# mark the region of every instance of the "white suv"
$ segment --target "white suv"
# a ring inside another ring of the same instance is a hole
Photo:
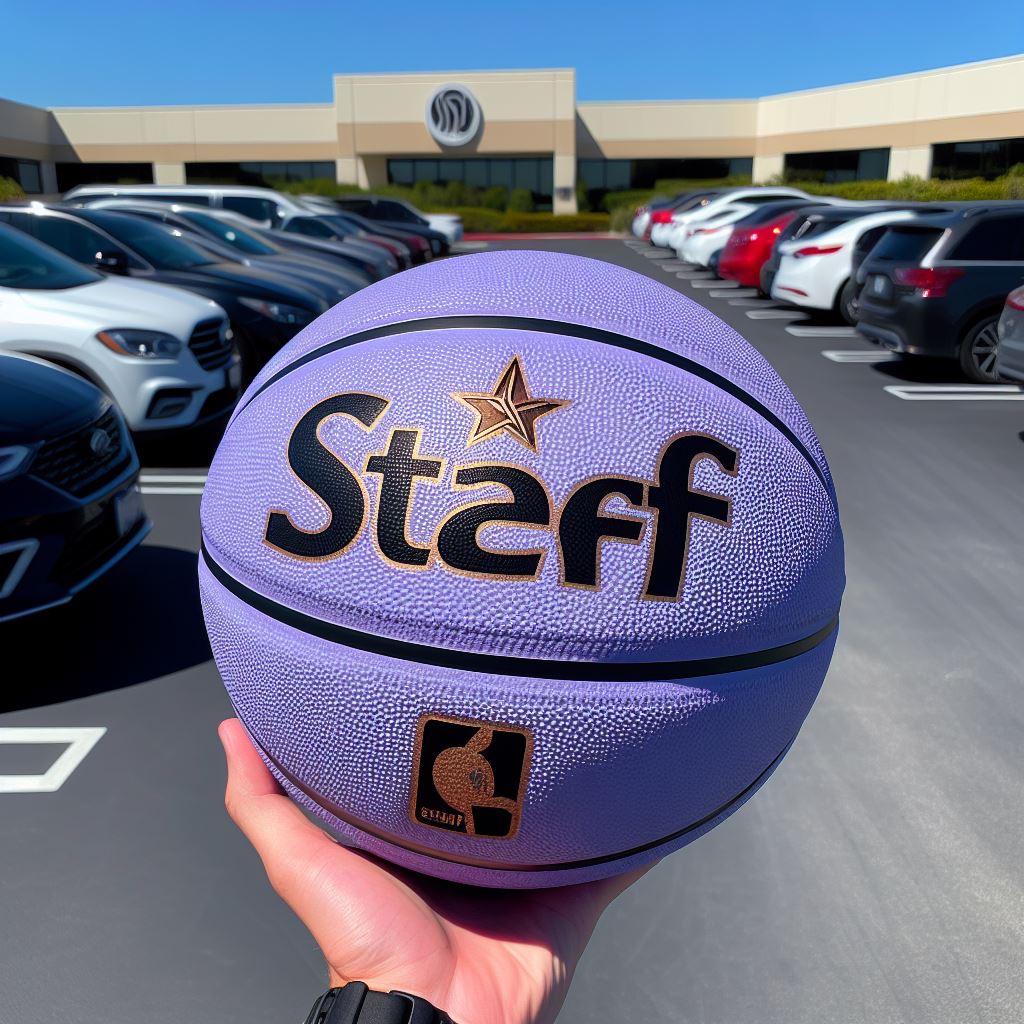
[[[81,202],[112,198],[133,198],[153,201],[207,206],[240,214],[266,227],[278,229],[289,216],[310,213],[310,208],[298,198],[272,189],[253,186],[166,185],[144,184],[140,185],[84,185],[75,187],[65,194],[64,200],[68,202]]]
[[[79,373],[104,389],[120,407],[131,430],[137,432],[187,427],[217,416],[232,408],[237,398],[241,369],[225,313],[216,303],[173,287],[127,278],[109,278],[70,259],[17,230],[0,224],[0,349],[34,355]]]

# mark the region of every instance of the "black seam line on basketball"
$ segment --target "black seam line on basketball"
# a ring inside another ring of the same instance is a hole
[[[287,780],[313,802],[346,824],[386,843],[429,858],[465,866],[522,873],[579,869],[625,859],[656,849],[703,827],[718,817],[727,813],[759,786],[778,765],[794,742],[795,736],[756,778],[738,794],[716,809],[695,822],[668,835],[624,851],[581,860],[540,865],[508,863],[454,855],[389,834],[355,817],[333,802],[319,795],[278,762],[239,715],[249,733],[260,747],[264,755]]]
[[[490,674],[583,682],[625,682],[670,681],[722,674],[764,667],[794,658],[814,649],[827,639],[838,625],[838,616],[811,635],[774,648],[741,654],[691,660],[618,662],[561,661],[489,654],[423,644],[373,634],[319,619],[260,594],[233,577],[213,559],[203,542],[201,546],[202,557],[213,575],[228,591],[251,607],[274,619],[305,633],[364,652],[441,668]]]
[[[832,492],[821,469],[812,455],[795,432],[765,405],[727,378],[695,361],[649,342],[602,329],[574,323],[527,317],[484,315],[453,315],[405,321],[364,330],[326,344],[298,358],[272,375],[237,410],[236,416],[259,395],[282,378],[312,361],[338,350],[371,340],[405,334],[452,329],[507,329],[568,336],[624,349],[651,357],[679,368],[712,384],[755,411],[784,435],[803,457],[820,481],[827,495],[832,499]]]

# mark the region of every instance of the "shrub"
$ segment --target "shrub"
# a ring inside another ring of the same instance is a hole
[[[523,188],[516,188],[511,191],[508,199],[507,210],[511,212],[534,212],[535,206],[532,194],[530,190]]]
[[[558,215],[549,213],[510,212],[502,220],[499,230],[505,232],[606,232],[609,228],[609,216],[603,213],[587,213]]]
[[[491,209],[476,207],[459,207],[447,211],[461,216],[463,224],[464,231],[468,233],[493,233],[501,230],[500,226],[503,219],[503,212]]]
[[[493,210],[504,211],[508,204],[508,191],[505,186],[492,186],[483,190],[481,195],[480,206]]]
[[[634,207],[626,205],[621,205],[612,209],[609,218],[609,230],[615,232],[626,232],[630,231],[634,214]]]
[[[16,181],[8,177],[0,176],[0,201],[23,198],[25,194],[20,184]]]

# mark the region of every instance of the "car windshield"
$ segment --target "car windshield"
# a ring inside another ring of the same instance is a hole
[[[139,218],[121,214],[95,212],[88,219],[105,230],[113,237],[132,249],[159,270],[185,270],[215,262],[197,247],[182,239],[173,235],[165,228]]]
[[[0,288],[28,290],[63,290],[97,282],[103,280],[102,276],[29,237],[11,229],[0,227]]]
[[[345,216],[330,214],[321,214],[317,219],[329,225],[336,230],[342,235],[349,235],[353,234],[353,224]]]
[[[251,255],[274,255],[277,251],[254,235],[237,226],[222,221],[213,216],[200,212],[177,210],[178,214],[183,218],[211,233],[220,240],[238,250]]]
[[[872,259],[914,263],[924,256],[932,247],[942,234],[941,229],[903,228],[890,227],[871,252]]]

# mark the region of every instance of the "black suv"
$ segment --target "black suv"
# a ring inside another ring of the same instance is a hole
[[[1005,202],[972,205],[942,214],[923,215],[889,227],[858,268],[857,279],[860,284],[858,331],[885,347],[903,354],[957,359],[965,376],[980,383],[998,380],[995,368],[998,320],[1007,294],[1024,281],[1024,205]]]
[[[139,464],[128,430],[116,407],[99,389],[74,374],[32,357],[0,353],[0,618],[2,622],[64,603],[99,577],[142,541],[150,529],[137,485]]]
[[[343,213],[352,212],[370,221],[387,223],[390,227],[400,227],[402,231],[418,235],[429,242],[434,256],[446,256],[451,249],[447,236],[431,228],[428,221],[413,208],[400,200],[384,197],[361,195],[343,195],[331,198]]]

